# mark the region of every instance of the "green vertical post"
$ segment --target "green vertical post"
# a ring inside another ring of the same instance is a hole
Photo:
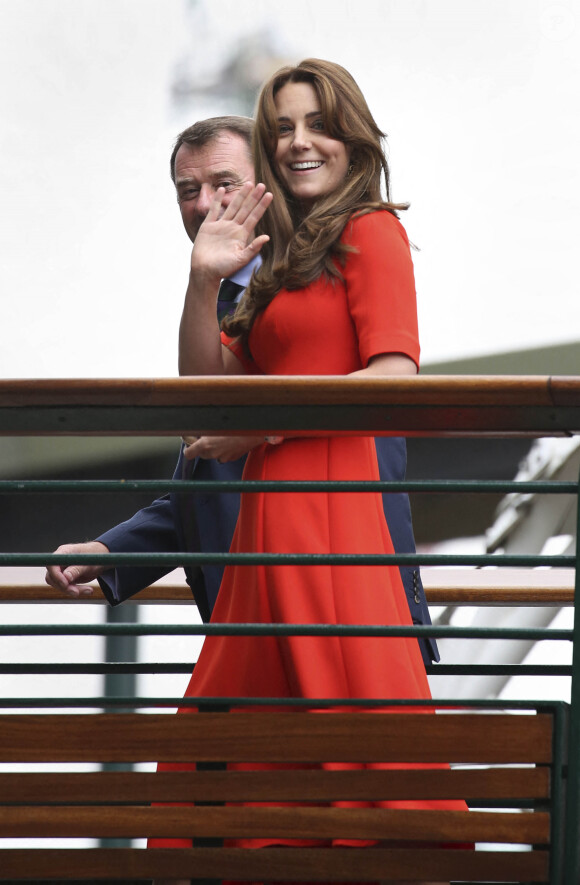
[[[106,637],[105,650],[105,662],[123,662],[132,663],[137,661],[137,637],[133,635],[110,635]],[[114,697],[136,697],[136,677],[134,673],[106,673],[104,680],[104,694],[105,698]],[[138,618],[138,605],[128,604],[123,606],[107,607],[107,623],[136,623]],[[100,839],[100,847],[107,848],[123,848],[130,847],[132,843],[131,839],[116,838]],[[133,765],[122,763],[103,763],[102,771],[125,771],[133,769]],[[116,713],[127,712],[133,712],[133,710],[119,707],[114,709]]]
[[[565,798],[563,781],[566,758],[569,717],[569,704],[562,702],[556,702],[552,708],[553,718],[553,748],[551,802],[552,809],[551,822],[549,882],[553,885],[558,885],[562,884],[563,851],[565,836],[564,820],[565,810],[564,806]]]
[[[105,661],[112,663],[135,663],[137,659],[137,637],[133,635],[107,635],[105,645]],[[136,675],[132,673],[113,673],[105,673],[104,684],[104,697],[136,697]],[[131,624],[138,622],[138,606],[130,603],[120,606],[113,607],[107,606],[106,613],[106,619],[108,624],[126,623]],[[132,709],[115,708],[115,712],[133,712]]]
[[[564,874],[563,883],[580,883],[580,848],[579,844],[580,824],[580,573],[578,549],[578,528],[580,524],[580,477],[579,479],[577,510],[577,526],[575,583],[572,678],[570,719],[568,743],[568,772],[565,827]]]

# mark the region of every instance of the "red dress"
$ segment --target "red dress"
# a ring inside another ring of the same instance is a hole
[[[251,373],[274,375],[346,375],[366,366],[374,354],[402,352],[418,363],[419,350],[413,270],[407,235],[396,218],[384,210],[360,217],[348,223],[342,238],[357,250],[347,256],[343,282],[322,277],[304,289],[280,291],[255,323],[249,339],[253,362],[246,359],[235,341],[224,339]],[[207,637],[185,696],[355,698],[430,698],[429,686],[416,638]],[[411,618],[397,566],[227,566],[212,617],[212,622],[244,622],[411,625]],[[242,493],[240,514],[230,549],[235,552],[393,553],[380,493]],[[375,445],[372,437],[335,437],[290,439],[277,446],[263,444],[249,453],[244,473],[244,480],[379,480]],[[410,807],[433,806],[466,809],[464,802],[408,802],[380,803]],[[155,840],[154,845],[188,845],[185,840]],[[255,840],[237,840],[236,845],[272,844]]]

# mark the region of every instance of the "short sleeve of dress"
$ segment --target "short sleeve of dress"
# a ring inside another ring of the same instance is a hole
[[[346,226],[342,241],[355,247],[356,251],[348,254],[343,272],[345,278],[348,306],[358,337],[361,364],[366,367],[372,357],[382,353],[402,353],[410,357],[418,367],[420,352],[414,275],[409,243],[405,230],[395,216],[386,211],[376,211],[354,219]]]
[[[225,332],[221,331],[221,339],[222,345],[229,349],[237,358],[242,364],[247,374],[262,374],[262,373],[252,358],[247,353],[244,349],[239,339],[230,337]]]

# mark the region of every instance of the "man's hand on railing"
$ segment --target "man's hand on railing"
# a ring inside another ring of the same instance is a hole
[[[105,567],[101,566],[86,565],[82,566],[69,565],[63,568],[57,565],[47,567],[45,580],[48,585],[74,598],[91,595],[94,589],[85,583],[92,581],[105,571]],[[97,540],[84,543],[60,545],[54,554],[102,554],[111,552],[106,546]]]

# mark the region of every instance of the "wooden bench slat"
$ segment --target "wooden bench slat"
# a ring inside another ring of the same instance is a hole
[[[313,790],[311,801],[328,801],[333,790],[347,788],[353,796],[399,795],[420,798],[432,795],[485,798],[502,806],[496,790],[504,790],[511,808],[549,798],[553,720],[549,713],[523,715],[454,711],[437,715],[412,711],[373,713],[358,711],[343,713],[271,712],[261,709],[255,712],[186,714],[41,714],[0,716],[0,759],[7,761],[237,761],[253,763],[292,761],[302,765],[317,761],[421,763],[458,761],[503,767],[426,770],[331,771],[309,770],[168,772],[22,773],[22,790],[44,790],[60,781],[48,804],[25,805],[22,791],[18,797],[17,773],[0,774],[0,788],[9,785],[0,812],[0,835],[9,838],[136,838],[145,836],[218,838],[377,839],[393,842],[389,849],[347,849],[347,861],[334,850],[295,848],[283,859],[284,850],[211,849],[135,851],[121,856],[117,848],[108,859],[88,848],[68,855],[39,848],[27,853],[26,864],[9,868],[16,849],[3,849],[0,876],[16,881],[28,878],[125,880],[190,877],[258,881],[376,881],[388,876],[411,881],[506,881],[547,882],[551,815],[547,812],[452,812],[448,810],[314,807],[302,804],[282,806],[280,789],[301,789],[296,802],[309,801],[302,789]],[[197,802],[223,802],[221,790],[234,790],[232,801],[241,801],[250,780],[256,796],[273,802],[268,806],[171,805],[159,806],[127,804],[135,784],[143,791],[139,802],[161,801],[156,782],[170,797],[178,779],[183,803],[198,789]],[[494,843],[535,845],[534,852],[467,851],[425,847],[437,843]],[[85,786],[92,791],[96,805],[87,805]],[[44,856],[43,866],[34,870],[28,866]],[[534,762],[534,768],[504,767]]]
[[[517,852],[476,852],[463,850],[425,849],[420,852],[414,849],[305,849],[279,848],[254,851],[228,848],[220,849],[199,848],[178,850],[90,849],[82,851],[71,849],[3,850],[0,879],[21,878],[52,879],[61,882],[69,878],[129,881],[133,879],[157,876],[282,881],[376,881],[384,878],[386,869],[391,877],[405,877],[410,881],[418,881],[435,876],[442,880],[504,881],[548,882],[549,854],[545,851]]]
[[[63,802],[80,804],[109,803],[114,795],[121,802],[132,803],[160,801],[330,801],[339,799],[370,800],[388,797],[398,799],[440,798],[533,800],[550,798],[550,773],[548,767],[526,768],[502,768],[498,769],[438,770],[365,770],[331,771],[303,770],[256,772],[233,771],[165,772],[18,773],[0,774],[0,800],[3,804],[14,803],[58,804]]]
[[[378,839],[437,842],[490,842],[547,844],[550,836],[549,815],[543,812],[497,813],[407,809],[310,807],[293,805],[269,807],[231,806],[178,807],[112,806],[76,806],[71,808],[56,806],[0,807],[0,837],[122,837],[131,838],[147,836],[173,837],[250,838],[256,837],[301,839],[320,838]]]
[[[321,760],[347,762],[374,761],[441,762],[550,763],[551,757],[552,718],[547,714],[519,716],[487,713],[483,728],[481,715],[464,713],[438,715],[335,713],[254,713],[176,715],[152,714],[0,715],[0,758],[6,762],[83,761],[151,761],[316,762]]]

